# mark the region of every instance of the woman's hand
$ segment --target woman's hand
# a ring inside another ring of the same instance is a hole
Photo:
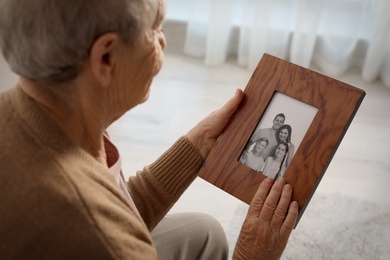
[[[234,113],[238,107],[243,97],[242,89],[237,89],[235,94],[224,106],[217,110],[212,113],[201,121],[185,135],[199,151],[204,160],[206,159],[212,148],[217,138],[225,127]]]
[[[266,178],[261,184],[252,201],[238,239],[233,256],[233,260],[246,260],[253,259],[260,260],[264,259],[271,260],[280,258],[287,244],[288,239],[294,227],[298,214],[298,206],[295,201],[290,204],[292,195],[292,189],[290,185],[285,182],[284,178],[280,178],[274,183],[272,179]]]

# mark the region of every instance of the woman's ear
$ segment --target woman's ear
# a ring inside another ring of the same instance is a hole
[[[113,33],[105,33],[95,40],[91,47],[89,59],[90,63],[91,71],[96,80],[101,86],[106,87],[110,85],[112,80],[112,72],[115,63],[113,54],[118,44],[119,39],[117,34]]]

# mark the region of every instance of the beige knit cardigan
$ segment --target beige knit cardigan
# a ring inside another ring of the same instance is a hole
[[[166,152],[153,163],[129,179],[128,184],[130,193],[142,218],[137,215],[128,203],[114,179],[107,169],[81,148],[70,141],[27,95],[17,86],[0,94],[0,259],[157,259],[156,252],[149,232],[164,216],[197,175],[203,161],[199,153],[186,138],[182,137]]]

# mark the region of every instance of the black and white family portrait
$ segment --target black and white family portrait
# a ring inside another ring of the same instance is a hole
[[[286,170],[291,163],[295,153],[303,139],[318,109],[312,106],[292,98],[276,91],[272,99],[250,138],[241,154],[239,161],[254,170],[261,173],[270,178],[277,179],[283,176]]]

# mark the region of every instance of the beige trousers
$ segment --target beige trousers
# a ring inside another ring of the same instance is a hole
[[[228,243],[223,229],[219,222],[210,216],[200,213],[180,213],[178,214],[167,215],[156,227],[151,233],[157,250],[159,260],[203,260],[208,259],[213,260],[228,259]]]

